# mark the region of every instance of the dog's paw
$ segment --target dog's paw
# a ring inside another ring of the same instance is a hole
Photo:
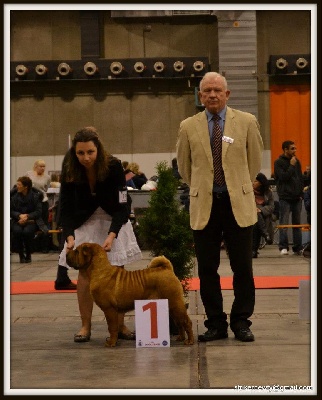
[[[176,338],[175,340],[178,341],[184,341],[185,340],[185,336],[183,334],[183,336],[179,334]]]
[[[110,339],[106,339],[105,343],[105,347],[116,347],[116,344],[118,342]]]
[[[189,340],[190,339],[185,339],[184,341],[184,345],[193,345],[194,344],[194,340],[193,339]]]

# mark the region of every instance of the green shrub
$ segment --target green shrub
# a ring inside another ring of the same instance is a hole
[[[156,190],[151,192],[151,196],[149,202],[149,206],[141,217],[138,227],[138,234],[140,241],[144,242],[144,247],[150,251],[153,257],[162,255],[168,258],[171,262],[173,266],[175,274],[182,283],[185,294],[187,291],[187,281],[192,275],[192,270],[195,264],[194,261],[195,254],[193,242],[193,235],[190,226],[190,217],[188,212],[182,207],[177,199],[177,191],[178,181],[173,175],[171,166],[170,168],[166,161],[158,162],[156,167],[158,179],[158,185]]]

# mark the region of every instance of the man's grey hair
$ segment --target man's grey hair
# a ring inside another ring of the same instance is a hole
[[[217,77],[221,78],[224,84],[225,90],[229,89],[228,88],[228,86],[226,78],[224,76],[217,72],[207,72],[203,77],[200,82],[199,85],[199,90],[201,91],[205,80],[208,78],[217,78]]]

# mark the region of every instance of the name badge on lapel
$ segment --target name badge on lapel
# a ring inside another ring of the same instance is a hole
[[[127,189],[125,188],[121,188],[123,189],[119,190],[119,203],[123,204],[127,203]]]
[[[227,136],[223,136],[222,139],[224,142],[232,144],[234,141],[234,139]]]

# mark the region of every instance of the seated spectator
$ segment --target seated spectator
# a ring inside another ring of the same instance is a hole
[[[132,178],[135,174],[128,168],[129,164],[129,162],[127,161],[122,161],[122,166],[125,174],[126,184],[127,188],[131,190],[133,189],[137,189],[132,179]]]
[[[129,162],[127,161],[122,161],[122,166],[124,170],[124,171],[128,170],[128,168]]]
[[[134,173],[135,174],[132,178],[133,181],[137,189],[141,189],[142,185],[146,183],[148,179],[147,178],[145,174],[142,171],[141,172],[138,164],[133,162],[128,165],[128,169]]]
[[[42,210],[41,193],[36,190],[32,190],[32,181],[28,176],[18,177],[15,189],[11,190],[11,201],[10,208],[11,226],[12,238],[15,242],[17,252],[19,253],[20,263],[31,263],[32,244],[37,228],[37,223],[42,214]]]
[[[273,193],[270,188],[269,183],[265,175],[260,172],[253,183],[253,187],[257,209],[258,222],[254,225],[253,234],[253,258],[257,258],[260,241],[261,237],[265,238],[267,244],[272,244],[272,239],[268,233],[269,227],[270,222],[271,224],[271,217],[274,211],[274,204]]]
[[[131,171],[128,169],[127,169],[123,172],[125,173],[126,185],[129,188],[133,189],[137,189],[134,182],[132,178],[136,175]]]

